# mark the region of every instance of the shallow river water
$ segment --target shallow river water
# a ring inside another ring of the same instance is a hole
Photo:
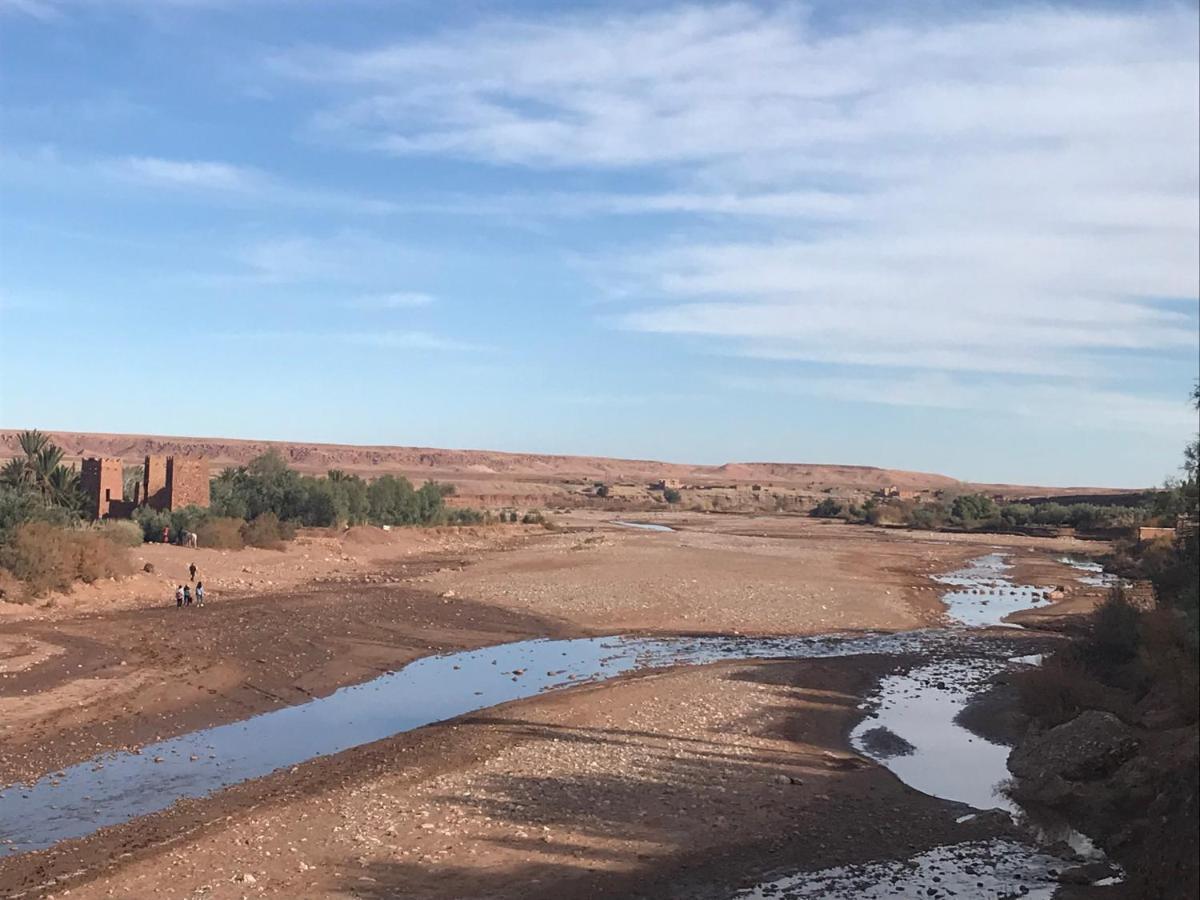
[[[524,641],[417,660],[401,669],[319,699],[143,747],[139,752],[112,752],[45,776],[31,784],[0,787],[0,844],[10,853],[32,851],[166,808],[179,799],[197,797],[287,767],[498,704],[578,684],[605,680],[640,670],[746,659],[841,657],[868,654],[917,654],[930,659],[927,665],[883,679],[867,706],[869,714],[852,734],[852,744],[918,790],[980,809],[1013,807],[995,788],[1006,775],[1007,750],[968,732],[954,721],[971,694],[1008,663],[1013,642],[974,635],[965,627],[900,633],[810,637],[620,637]],[[1051,859],[1034,847],[1005,842],[1002,866],[996,865],[996,841],[937,848],[914,859],[812,873],[796,873],[748,890],[745,897],[872,896],[876,886],[883,896],[910,895],[900,884],[949,886],[958,875],[967,880],[986,868],[988,881],[971,882],[967,895],[1003,897],[1047,883]],[[939,580],[954,588],[945,595],[949,618],[968,626],[997,625],[1006,614],[1041,602],[1042,589],[1011,584],[1003,557],[992,553]],[[901,753],[880,753],[863,735],[882,726],[908,745]],[[855,890],[838,894],[841,878]]]

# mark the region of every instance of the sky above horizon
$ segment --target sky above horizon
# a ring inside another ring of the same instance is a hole
[[[1175,474],[1198,419],[1188,402],[1200,351],[1200,25],[1195,4],[1157,3],[475,3],[291,0],[0,0],[0,426],[571,453],[714,463],[763,460],[857,464],[935,471],[978,482],[1146,487]]]

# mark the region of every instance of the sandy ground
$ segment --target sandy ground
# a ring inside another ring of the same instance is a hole
[[[893,855],[966,835],[952,820],[962,809],[911,791],[873,764],[845,769],[822,754],[843,753],[856,701],[878,674],[860,660],[723,666],[680,671],[529,700],[451,725],[437,726],[328,758],[132,823],[80,844],[0,862],[0,886],[10,891],[81,869],[93,875],[114,856],[132,853],[91,883],[70,885],[70,896],[354,896],[358,897],[613,896],[701,896],[701,885],[730,886],[782,863],[814,866]],[[584,513],[563,519],[561,532],[516,528],[305,536],[288,550],[227,553],[144,547],[155,574],[83,589],[46,607],[0,608],[0,783],[39,775],[111,748],[128,747],[321,695],[431,653],[536,636],[646,632],[810,633],[835,630],[911,628],[940,621],[939,588],[927,578],[1001,545],[1037,584],[1073,584],[1073,573],[1053,557],[1099,549],[1073,541],[934,535],[820,523],[806,519],[687,515],[662,518],[679,531],[649,534],[615,526],[604,516]],[[174,610],[166,590],[194,557],[213,598],[205,609]],[[1100,592],[1073,590],[1071,601],[1085,605]],[[795,774],[804,784],[781,785],[778,774]]]
[[[799,663],[733,664],[670,672],[497,708],[489,713],[308,764],[280,776],[270,799],[239,797],[237,790],[70,848],[72,864],[102,866],[116,845],[133,856],[70,891],[70,897],[513,897],[717,897],[795,861],[814,867],[913,853],[941,843],[988,837],[1008,830],[993,817],[955,824],[964,809],[912,791],[882,769],[846,754],[843,736],[858,714],[856,700],[888,662],[834,660]],[[47,871],[26,865],[7,869],[14,886],[38,883]],[[139,843],[182,831],[186,836],[143,850]]]

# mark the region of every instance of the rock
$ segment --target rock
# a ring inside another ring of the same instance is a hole
[[[147,573],[155,573],[155,568],[152,562],[146,562],[143,567],[143,571]]]
[[[1007,767],[1016,776],[1040,782],[1049,782],[1059,778],[1069,781],[1085,781],[1103,777],[1113,772],[1136,754],[1140,742],[1129,727],[1113,714],[1097,710],[1087,710],[1072,720],[1025,741],[1010,754]]]
[[[832,768],[843,769],[856,769],[864,767],[867,763],[858,757],[838,755],[829,751],[823,751],[822,757],[826,765]]]
[[[861,742],[864,748],[873,756],[879,759],[889,759],[894,757],[911,755],[916,749],[909,741],[882,726],[865,731],[861,736]]]
[[[249,873],[242,873],[234,876],[235,881],[246,884],[253,884],[257,883],[257,880],[253,874]]]
[[[1058,874],[1056,880],[1061,883],[1075,885],[1089,885],[1105,878],[1112,877],[1118,872],[1111,864],[1101,861],[1084,864],[1066,869]]]

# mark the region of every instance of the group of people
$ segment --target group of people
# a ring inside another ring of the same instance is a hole
[[[189,567],[190,582],[195,582],[194,593],[190,583],[179,585],[175,593],[176,607],[180,608],[192,605],[194,600],[196,605],[200,607],[204,606],[205,592],[203,581],[196,581],[197,569],[194,562]]]

